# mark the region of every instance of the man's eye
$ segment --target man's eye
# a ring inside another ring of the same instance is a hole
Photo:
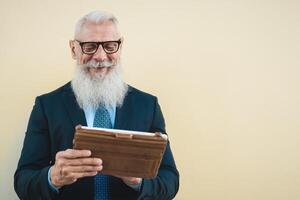
[[[93,51],[97,46],[98,45],[92,44],[85,44],[84,47],[85,50],[88,51]]]
[[[118,46],[114,43],[106,43],[108,44],[104,44],[106,45],[104,46],[106,50],[110,51],[114,51],[117,47]]]

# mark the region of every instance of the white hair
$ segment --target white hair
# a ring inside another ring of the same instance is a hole
[[[75,38],[77,34],[79,34],[82,29],[82,28],[86,22],[93,22],[97,24],[101,24],[101,23],[106,21],[110,21],[116,26],[117,30],[119,30],[118,25],[118,21],[116,17],[112,14],[108,12],[104,11],[93,11],[89,13],[80,18],[77,22],[75,28],[75,32],[74,36]]]

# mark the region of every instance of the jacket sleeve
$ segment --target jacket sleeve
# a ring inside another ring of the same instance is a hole
[[[23,145],[23,147],[19,161],[14,177],[14,187],[16,192],[20,199],[24,200],[31,199],[29,200],[42,199],[53,199],[58,194],[51,189],[48,183],[48,171],[51,164],[50,161],[50,138],[48,128],[47,119],[46,119],[41,101],[39,97],[37,97],[32,111],[30,117]]]
[[[175,162],[172,154],[169,141],[168,143],[158,172],[157,177],[152,179],[144,179],[140,191],[139,200],[144,199],[155,200],[153,199],[162,200],[168,200],[174,198],[179,188],[179,173],[176,168]],[[160,106],[155,98],[155,106],[152,125],[150,132],[159,132],[166,133],[165,129],[165,125],[164,118],[161,111]]]

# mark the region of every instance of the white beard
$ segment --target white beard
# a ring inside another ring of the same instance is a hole
[[[121,75],[121,68],[120,64],[114,65],[112,69],[106,75],[98,74],[94,75],[93,77],[87,72],[86,67],[90,66],[94,67],[93,64],[87,63],[88,64],[81,65],[77,64],[74,77],[71,83],[72,88],[75,94],[78,105],[83,109],[91,108],[96,110],[100,106],[110,107],[121,106],[126,95],[128,89],[128,85],[123,82]]]

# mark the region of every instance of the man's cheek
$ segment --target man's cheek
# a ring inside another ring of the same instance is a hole
[[[85,58],[81,57],[80,61],[82,63],[80,64],[85,64],[89,61]]]

